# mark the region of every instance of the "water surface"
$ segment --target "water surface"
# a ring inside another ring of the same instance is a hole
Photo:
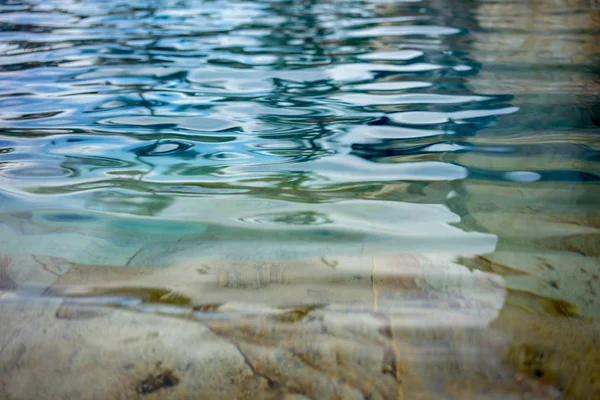
[[[314,398],[591,398],[600,394],[600,357],[596,350],[600,316],[599,165],[599,13],[595,2],[580,0],[515,2],[432,0],[415,1],[341,0],[202,1],[138,0],[17,0],[0,2],[0,278],[4,324],[0,339],[7,338],[3,387],[5,398],[42,398],[40,393],[69,398],[152,396],[159,398],[280,398],[284,395]],[[78,368],[92,361],[111,371],[104,385],[91,383],[96,373]],[[68,359],[71,366],[50,373],[48,367]],[[28,372],[16,378],[15,365]]]

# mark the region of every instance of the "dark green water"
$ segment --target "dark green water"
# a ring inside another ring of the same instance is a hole
[[[599,8],[594,0],[499,2],[489,0],[353,1],[48,0],[0,1],[0,205],[0,288],[29,300],[46,297],[66,264],[136,268],[199,264],[203,259],[252,263],[279,260],[285,263],[341,257],[340,269],[366,257],[407,256],[432,263],[413,275],[471,302],[489,296],[492,311],[472,314],[464,325],[431,297],[404,298],[381,312],[399,316],[400,326],[476,326],[495,331],[506,317],[509,341],[532,346],[527,323],[510,314],[512,306],[545,326],[582,324],[581,343],[596,335],[600,313],[600,151]],[[577,350],[556,341],[569,335],[563,328],[538,340],[556,355],[546,375],[513,366],[535,382],[511,392],[474,386],[467,392],[428,383],[438,398],[482,398],[484,392],[495,398],[530,398],[591,398],[600,393],[598,358],[586,360],[576,374],[592,378],[582,383],[569,372],[570,358],[581,359]],[[316,292],[263,293],[254,289],[241,295],[215,291],[212,303],[305,304]],[[476,290],[475,300],[451,276],[483,273],[496,283]],[[364,267],[373,287],[373,312],[379,312],[375,263]],[[462,350],[451,356],[431,356],[444,371],[445,360],[463,366]],[[163,281],[168,290],[186,292],[185,283],[171,276]],[[354,288],[332,283],[320,289],[352,293]],[[128,298],[155,298],[129,289],[118,290]],[[268,378],[275,389],[309,395]],[[519,379],[509,373],[501,379],[506,388]],[[21,398],[17,389],[6,389],[6,397]],[[109,272],[97,282],[122,279]],[[339,296],[322,301],[335,309]],[[239,309],[215,314],[237,317]],[[487,365],[480,370],[498,371],[503,368]],[[488,345],[473,345],[477,355]],[[423,348],[438,343],[430,337]],[[461,373],[472,381],[484,378]],[[327,398],[317,390],[312,397]],[[547,393],[536,384],[553,388]]]

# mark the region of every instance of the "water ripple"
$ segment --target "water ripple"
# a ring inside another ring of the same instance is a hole
[[[514,184],[575,179],[589,181],[598,180],[597,156],[587,133],[596,126],[579,118],[577,133],[589,150],[569,148],[566,135],[558,139],[550,132],[564,123],[548,123],[544,138],[533,133],[540,118],[521,120],[522,134],[508,134],[509,127],[523,116],[542,112],[534,95],[564,76],[555,71],[556,78],[534,83],[534,92],[522,71],[530,60],[518,48],[513,59],[504,57],[503,49],[485,47],[496,34],[495,43],[510,49],[510,38],[520,33],[489,13],[486,6],[454,5],[449,8],[435,2],[334,1],[326,2],[282,0],[264,1],[95,1],[21,0],[0,4],[0,133],[6,143],[0,150],[0,173],[12,192],[58,196],[67,192],[86,198],[108,190],[169,193],[172,197],[254,192],[256,187],[280,187],[280,193],[265,195],[298,200],[304,195],[335,200],[335,188],[406,183],[505,181]],[[548,146],[566,158],[557,164],[539,158],[528,164],[523,154],[539,154]],[[488,76],[512,61],[511,83]],[[582,30],[576,40],[585,48],[593,31]],[[574,54],[572,68],[588,68],[590,63]],[[548,101],[567,102],[549,91]],[[591,107],[598,94],[584,94]]]

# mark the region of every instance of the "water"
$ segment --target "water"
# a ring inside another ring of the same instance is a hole
[[[597,340],[600,312],[599,117],[599,8],[594,0],[499,2],[488,0],[358,1],[43,0],[0,1],[0,291],[2,398],[129,398],[140,395],[161,398],[335,398],[592,398],[600,395],[600,357]]]

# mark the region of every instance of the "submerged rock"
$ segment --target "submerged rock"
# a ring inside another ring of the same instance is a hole
[[[347,398],[398,399],[478,398],[485,399],[550,399],[560,397],[559,387],[573,398],[583,398],[582,393],[594,393],[595,387],[554,372],[552,364],[544,367],[543,378],[527,370],[519,349],[538,346],[534,339],[535,324],[530,323],[528,314],[501,311],[507,295],[497,274],[473,272],[459,265],[420,256],[402,255],[392,257],[334,258],[252,263],[204,260],[163,268],[125,268],[73,265],[46,292],[50,297],[24,297],[27,293],[8,291],[0,299],[2,357],[0,363],[1,398],[180,399],[282,398],[321,399]],[[569,360],[584,351],[581,346],[553,347],[556,339],[551,334],[543,345],[555,348],[552,359]],[[541,322],[551,332],[553,319]],[[596,359],[591,355],[586,360],[591,369]],[[594,325],[584,335],[596,333]]]

